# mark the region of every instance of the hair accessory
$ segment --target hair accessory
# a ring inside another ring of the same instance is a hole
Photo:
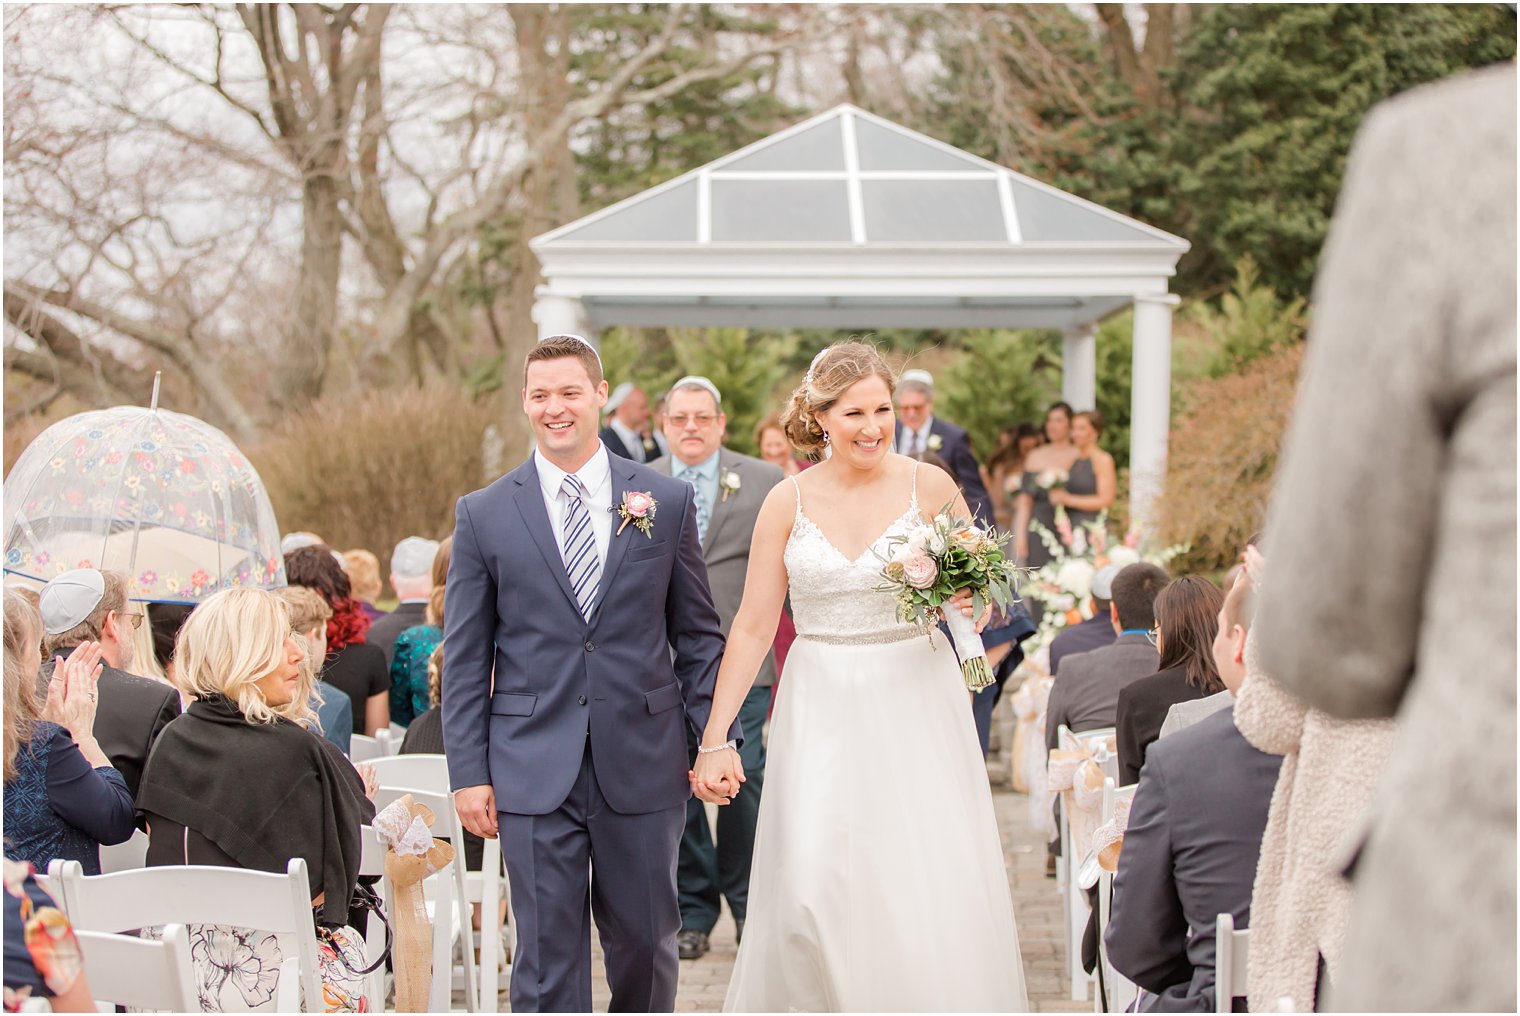
[[[95,569],[76,569],[58,575],[43,587],[39,596],[39,610],[47,636],[57,635],[70,630],[86,620],[101,602],[105,591],[103,574]]]
[[[704,376],[688,375],[675,382],[670,389],[672,393],[678,389],[695,387],[700,388],[710,393],[721,407],[722,398],[718,388],[710,379]]]
[[[583,345],[593,353],[597,360],[599,367],[601,367],[602,363],[599,353],[594,345],[585,338],[581,336],[566,333],[548,336],[541,338],[540,342],[555,340],[569,340],[577,342]]]
[[[819,351],[812,361],[804,377],[803,383],[806,393],[810,398],[814,396],[812,385],[815,370],[820,362],[828,352],[828,347]]]

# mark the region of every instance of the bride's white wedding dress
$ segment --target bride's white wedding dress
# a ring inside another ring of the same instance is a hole
[[[948,641],[897,621],[891,594],[876,590],[886,540],[920,520],[915,488],[909,507],[859,558],[849,562],[805,514],[799,487],[797,516],[784,552],[798,637],[788,655],[771,722],[765,783],[753,855],[746,926],[725,1004],[725,1011],[1027,1011],[1027,1001],[1013,909],[986,773],[960,668]]]

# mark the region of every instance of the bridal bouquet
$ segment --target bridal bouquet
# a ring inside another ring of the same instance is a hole
[[[974,617],[970,619],[955,609],[943,613],[962,664],[962,672],[968,688],[977,691],[995,682],[974,620],[990,601],[1005,609],[1015,601],[1014,584],[1017,569],[1004,555],[1001,543],[1007,538],[981,529],[969,518],[955,513],[949,504],[928,523],[922,523],[904,535],[891,537],[881,575],[886,583],[877,589],[896,595],[898,619],[927,628],[939,621],[941,606],[963,587],[972,590]]]

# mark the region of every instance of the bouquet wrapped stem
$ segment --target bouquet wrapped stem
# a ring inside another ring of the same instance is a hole
[[[895,594],[899,619],[929,629],[943,617],[953,639],[967,688],[977,692],[995,682],[974,619],[944,605],[961,590],[970,590],[975,614],[980,615],[990,602],[1006,609],[1014,602],[1013,583],[1018,569],[1005,557],[1002,546],[1007,536],[980,529],[970,518],[956,511],[953,504],[941,509],[931,522],[919,525],[906,535],[893,538],[881,575],[885,583],[878,589]]]

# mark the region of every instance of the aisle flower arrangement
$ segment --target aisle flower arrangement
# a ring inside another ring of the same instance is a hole
[[[1159,549],[1144,545],[1138,530],[1132,530],[1116,541],[1107,531],[1107,513],[1102,513],[1093,522],[1073,528],[1063,514],[1058,516],[1054,533],[1036,521],[1031,528],[1051,553],[1051,559],[1040,568],[1026,571],[1021,591],[1036,620],[1038,631],[1024,645],[1027,656],[1043,659],[1050,643],[1061,630],[1091,617],[1091,584],[1097,571],[1110,564],[1122,567],[1142,561],[1166,567],[1171,560],[1188,549],[1186,543]]]

